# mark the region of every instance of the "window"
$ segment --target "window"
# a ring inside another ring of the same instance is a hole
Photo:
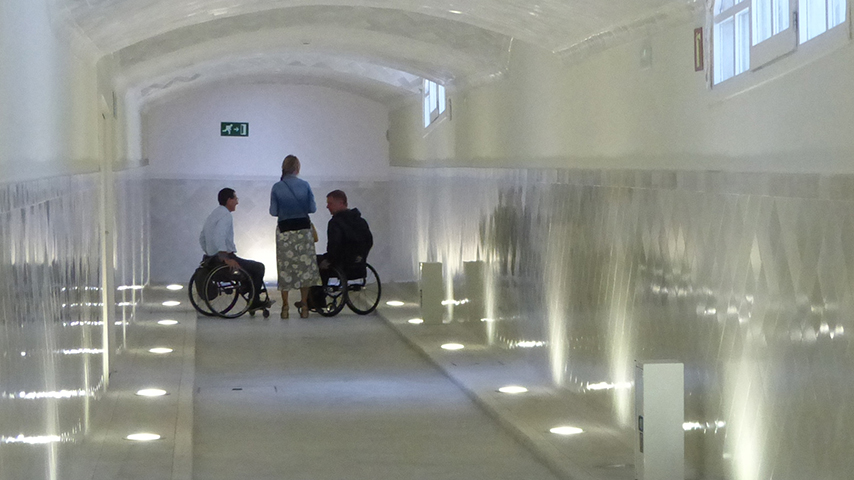
[[[713,12],[713,45],[713,83],[717,84],[751,69],[756,69],[794,50],[797,46],[845,22],[847,17],[846,0],[716,0]]]
[[[846,13],[846,0],[799,0],[799,32],[800,42],[803,43],[823,33],[832,28],[841,24],[845,21]]]
[[[425,128],[434,122],[445,113],[447,101],[446,100],[445,87],[434,82],[425,79],[423,89],[423,102],[424,124]]]
[[[752,22],[754,34],[751,44],[755,45],[785,31],[790,25],[790,14],[788,6],[788,0],[753,0],[753,9]]]
[[[715,7],[715,15],[713,39],[714,43],[714,84],[719,83],[749,69],[750,53],[749,38],[750,22],[749,24],[750,0],[718,0]]]

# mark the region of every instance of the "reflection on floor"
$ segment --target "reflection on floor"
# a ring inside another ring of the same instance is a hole
[[[210,480],[239,478],[337,480],[425,478],[434,479],[552,479],[556,476],[478,407],[459,388],[395,334],[379,316],[357,316],[345,311],[337,317],[281,320],[244,317],[236,320],[199,319],[197,325],[194,418],[194,478]]]
[[[562,478],[594,480],[630,480],[635,479],[633,433],[615,425],[611,418],[607,391],[596,391],[591,387],[582,392],[555,386],[548,363],[543,357],[542,349],[530,348],[490,348],[489,339],[484,339],[483,323],[465,321],[466,313],[448,317],[439,325],[425,324],[420,317],[419,293],[415,284],[384,285],[382,316],[401,338],[436,366],[461,388],[487,413]],[[566,435],[553,433],[552,429],[561,429]],[[457,349],[446,349],[450,345],[457,345]]]
[[[185,299],[186,292],[147,287],[144,302],[136,306],[119,366],[113,377],[107,405],[93,421],[93,430],[104,431],[92,479],[130,479],[159,478],[176,480],[261,479],[373,479],[384,478],[628,480],[634,478],[633,453],[628,437],[609,423],[607,408],[568,390],[554,388],[547,372],[520,349],[506,351],[481,348],[469,325],[459,322],[430,325],[408,323],[418,314],[417,291],[411,286],[386,285],[378,315],[358,316],[346,310],[334,318],[280,319],[245,316],[232,320],[197,317]],[[160,434],[161,438],[154,443],[131,443],[123,438],[134,431]],[[584,433],[564,437],[548,432],[554,426],[580,427]],[[525,386],[529,391],[515,396],[497,392],[498,388],[510,385]],[[145,397],[133,394],[142,388],[163,388],[167,396]],[[444,350],[440,345],[451,342],[463,344],[463,350]],[[169,347],[170,354],[151,353],[153,347]],[[385,300],[401,299],[402,307],[387,306]],[[167,299],[181,303],[176,306],[162,306]]]

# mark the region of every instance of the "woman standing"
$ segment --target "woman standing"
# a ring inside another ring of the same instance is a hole
[[[270,214],[278,218],[278,225],[276,233],[276,244],[278,279],[278,288],[281,292],[283,304],[280,318],[288,319],[288,302],[289,290],[300,289],[301,301],[295,303],[302,318],[308,318],[309,314],[307,302],[310,287],[321,284],[316,258],[314,239],[309,214],[316,212],[316,205],[310,185],[304,180],[297,178],[300,170],[300,162],[296,156],[290,154],[283,160],[281,180],[272,187],[271,195]]]

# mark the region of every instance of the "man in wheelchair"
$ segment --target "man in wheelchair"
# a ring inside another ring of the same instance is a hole
[[[200,244],[205,255],[204,261],[212,266],[220,262],[225,264],[235,269],[241,268],[248,274],[252,281],[254,288],[253,302],[248,306],[250,311],[269,307],[273,301],[261,300],[268,297],[261,294],[265,289],[263,281],[265,270],[264,263],[237,257],[235,253],[233,222],[231,213],[235,210],[238,203],[238,198],[234,190],[230,188],[224,188],[218,192],[219,206],[215,208],[207,218],[200,235]]]
[[[373,245],[373,238],[369,226],[357,208],[349,209],[346,194],[340,190],[335,190],[327,194],[327,209],[332,215],[327,227],[327,253],[318,256],[318,263],[323,284],[327,284],[330,277],[334,275],[334,267],[338,268],[350,277],[364,277],[367,257]],[[322,291],[316,288],[312,295],[323,295]]]

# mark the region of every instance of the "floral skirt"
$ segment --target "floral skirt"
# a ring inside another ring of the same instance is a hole
[[[321,285],[321,281],[318,268],[314,241],[310,229],[281,232],[276,228],[276,245],[278,280],[278,290],[295,290],[300,288]]]

